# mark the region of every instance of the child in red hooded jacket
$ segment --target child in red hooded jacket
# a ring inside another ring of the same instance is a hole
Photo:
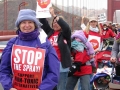
[[[66,90],[74,90],[74,88],[78,80],[79,78],[80,80],[82,90],[83,88],[87,88],[84,90],[89,90],[90,86],[90,76],[92,73],[92,68],[91,64],[95,63],[94,62],[93,60],[94,50],[90,42],[89,42],[84,34],[85,33],[81,30],[77,31],[71,36],[71,37],[73,41],[72,41],[71,45],[72,49],[71,52],[72,50],[72,55],[74,59],[73,61],[73,65],[71,66],[69,71],[67,84],[66,86]]]

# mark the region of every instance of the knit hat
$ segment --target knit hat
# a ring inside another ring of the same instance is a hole
[[[90,19],[89,17],[89,22],[94,21],[98,22],[96,21],[98,21],[97,18],[93,17],[91,17]]]
[[[37,26],[38,27],[40,27],[40,23],[38,19],[36,17],[36,12],[34,10],[28,9],[23,9],[21,10],[20,10],[16,21],[15,24],[16,27],[19,27],[19,25],[22,21],[27,20],[33,21]]]
[[[87,41],[87,40],[86,36],[85,36],[83,31],[81,30],[76,30],[71,37],[73,39],[77,37],[78,38],[85,44]]]

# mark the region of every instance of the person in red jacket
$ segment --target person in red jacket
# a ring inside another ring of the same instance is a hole
[[[93,46],[93,47],[95,51],[96,52],[100,50],[101,49],[102,37],[102,30],[100,25],[95,17],[93,17],[89,18],[89,23],[88,21],[87,26],[85,26],[84,21],[85,16],[84,18],[83,16],[81,23],[81,27],[83,30],[85,34],[88,39],[88,41],[90,41]]]
[[[73,41],[72,40],[71,47],[72,48],[71,52],[74,59],[73,60],[73,64],[70,68],[68,75],[67,85],[66,86],[66,90],[74,90],[74,88],[76,85],[78,80],[80,79],[80,84],[81,90],[89,90],[90,88],[90,76],[92,73],[92,66],[90,66],[94,64],[92,64],[93,60],[92,59],[94,54],[94,50],[90,42],[89,42],[84,34],[85,33],[81,30],[79,30],[75,32],[71,37]]]
[[[81,27],[83,30],[85,34],[88,39],[88,40],[92,45],[96,54],[98,52],[101,50],[102,46],[103,37],[102,36],[102,30],[100,24],[99,25],[98,21],[96,17],[93,17],[89,18],[89,21],[85,27],[84,20],[85,17],[83,17],[81,21]],[[91,89],[88,90],[91,90],[93,89],[92,83],[91,85]],[[101,67],[101,63],[100,63],[98,67]],[[98,63],[98,61],[97,63],[95,59],[96,64],[95,62],[96,66]],[[92,78],[92,73],[91,76]]]
[[[111,37],[113,37],[111,38],[115,37],[115,33],[109,28],[108,28],[107,24],[103,24],[103,28],[102,26],[103,32],[102,33],[103,39],[107,39]]]

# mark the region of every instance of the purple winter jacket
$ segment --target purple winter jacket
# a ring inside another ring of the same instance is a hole
[[[11,39],[10,39],[8,43],[7,44],[7,45],[2,54],[2,58],[1,56],[2,60],[0,66],[0,82],[2,85],[4,89],[5,90],[10,90],[11,87],[12,89],[12,77],[11,62],[11,58],[12,46],[13,44],[25,46],[34,47],[39,47],[45,49],[46,49],[45,61],[44,66],[42,81],[41,85],[39,86],[39,90],[53,90],[53,88],[57,85],[59,76],[59,71],[60,63],[58,59],[57,55],[55,51],[48,40],[47,38],[46,41],[46,42],[41,44],[39,37],[35,38],[37,39],[26,41],[19,39],[21,38],[16,37]]]

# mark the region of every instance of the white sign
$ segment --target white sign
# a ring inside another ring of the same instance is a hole
[[[98,16],[98,21],[99,23],[103,23],[107,21],[106,15],[107,14],[103,13],[99,15]]]
[[[51,15],[49,11],[49,8],[52,6],[51,1],[52,0],[37,0],[37,4],[36,13],[36,18],[47,18],[51,17]]]
[[[100,37],[91,35],[89,35],[88,38],[88,40],[92,45],[94,49],[95,50],[99,50],[100,48],[100,43],[101,41]]]

